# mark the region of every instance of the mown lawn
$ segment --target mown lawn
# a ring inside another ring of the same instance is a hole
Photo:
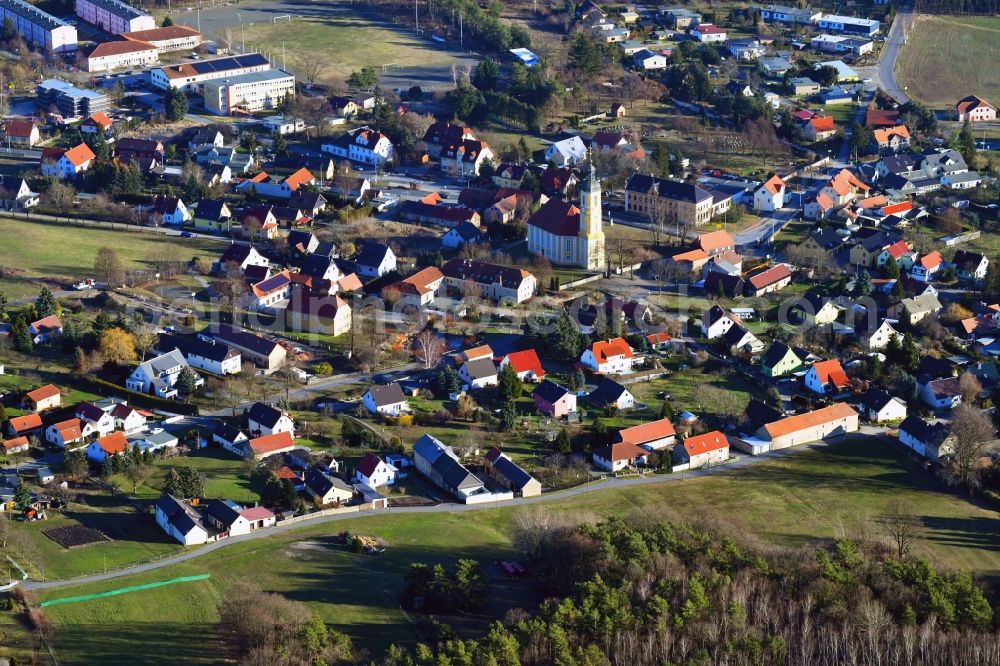
[[[995,525],[995,513],[941,487],[933,477],[903,455],[896,444],[860,436],[853,440],[709,477],[636,487],[610,488],[552,502],[544,507],[491,509],[462,514],[384,514],[306,528],[290,534],[234,545],[185,564],[114,581],[48,591],[39,596],[46,599],[110,590],[121,586],[199,573],[212,573],[208,581],[164,588],[102,600],[51,607],[47,613],[56,622],[55,648],[61,662],[80,664],[156,663],[168,649],[177,663],[216,664],[225,656],[210,624],[217,620],[216,603],[235,580],[250,580],[305,603],[377,657],[388,643],[416,641],[415,631],[395,603],[409,562],[450,562],[459,557],[474,557],[488,564],[510,554],[509,525],[516,512],[540,510],[578,515],[623,515],[634,511],[727,524],[748,537],[787,547],[809,547],[818,540],[866,529],[877,533],[879,515],[891,499],[911,500],[922,518],[923,530],[915,551],[946,567],[968,569],[991,579],[1000,575],[1000,542]],[[389,546],[381,559],[351,554],[331,546],[331,536],[345,529],[382,538]],[[499,616],[509,607],[535,602],[529,588],[506,584],[493,587],[487,608]],[[485,615],[460,623],[460,634],[488,621]],[[110,637],[97,630],[101,627],[117,627]]]
[[[216,257],[224,247],[218,241],[198,238],[182,239],[178,237],[127,230],[124,226],[115,230],[59,223],[1,218],[0,223],[0,265],[15,267],[26,272],[29,277],[59,277],[73,279],[93,277],[94,260],[99,249],[106,246],[116,250],[127,269],[142,268],[150,258],[174,256],[185,261],[195,256]]]

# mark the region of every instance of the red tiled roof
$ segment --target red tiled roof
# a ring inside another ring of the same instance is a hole
[[[875,129],[873,133],[876,143],[880,145],[883,144],[888,143],[893,136],[898,136],[909,141],[910,135],[908,128],[904,125],[887,127]]]
[[[659,420],[624,429],[619,432],[620,440],[638,445],[675,435],[676,431],[669,419],[659,419]]]
[[[64,442],[82,438],[82,421],[78,418],[73,418],[55,424],[53,426],[60,435]]]
[[[994,108],[993,105],[977,95],[971,95],[964,98],[957,103],[956,108],[957,112],[962,114],[980,107]]]
[[[849,380],[838,359],[831,359],[815,363],[813,368],[821,385],[825,385],[832,382],[837,388],[844,388],[849,384]]]
[[[98,45],[88,54],[87,58],[96,58],[120,55],[131,53],[147,51],[156,51],[156,47],[150,43],[138,40],[129,39],[124,41],[118,41],[104,42]]]
[[[778,264],[773,267],[749,278],[750,284],[756,289],[761,289],[792,276],[786,264]]]
[[[817,195],[816,200],[817,204],[824,210],[831,208],[834,204],[832,198],[824,192],[821,192]]]
[[[593,343],[591,350],[598,363],[606,362],[610,357],[624,356],[626,358],[632,358],[633,354],[631,348],[623,338],[619,337],[605,341],[597,341]]]
[[[908,201],[905,201],[894,204],[883,206],[882,211],[883,215],[891,215],[908,211],[913,209],[912,203]]]
[[[696,241],[699,247],[707,253],[711,254],[724,248],[730,248],[735,246],[735,242],[731,234],[724,230],[718,230],[701,234]]]
[[[515,371],[519,373],[531,371],[537,378],[542,378],[546,374],[534,349],[529,349],[508,354],[506,358]]]
[[[942,255],[937,250],[921,257],[918,263],[924,268],[928,270],[934,269],[942,264],[943,260]]]
[[[774,175],[763,184],[763,186],[770,194],[775,195],[787,187],[785,183],[781,178],[776,175]]]
[[[906,241],[901,240],[887,247],[886,250],[892,258],[897,260],[905,254],[910,251],[910,248]]]
[[[87,144],[82,143],[68,150],[63,154],[70,163],[78,167],[91,160],[95,159],[96,156]]]
[[[647,341],[651,344],[660,344],[669,341],[671,337],[668,332],[663,331],[661,332],[653,333],[646,336]]]
[[[726,436],[721,431],[714,431],[685,439],[682,444],[690,457],[726,448],[729,446]]]
[[[649,455],[649,451],[645,450],[630,442],[618,442],[598,448],[594,452],[601,457],[612,462],[624,460],[628,460]]]
[[[15,433],[19,433],[42,427],[42,420],[40,415],[36,413],[32,413],[26,415],[11,417],[8,422]]]
[[[258,506],[248,508],[239,513],[241,516],[249,521],[263,520],[276,517],[270,510],[265,507]]]
[[[165,41],[187,37],[191,37],[201,35],[198,31],[190,27],[178,25],[173,25],[159,28],[128,32],[120,35],[126,39],[149,42]]]
[[[302,167],[299,170],[285,178],[284,182],[294,191],[303,185],[309,184],[315,180],[309,169]]]
[[[580,229],[580,209],[571,203],[554,197],[550,199],[533,214],[528,221],[528,226],[533,226],[557,236],[576,236]]]
[[[827,407],[802,414],[790,416],[765,425],[765,429],[772,438],[779,437],[810,428],[825,423],[857,415],[856,410],[846,403],[836,403]]]
[[[102,111],[91,115],[85,122],[90,122],[99,126],[106,130],[108,128],[114,123],[107,114]]]
[[[296,481],[300,480],[299,475],[287,466],[284,466],[274,471],[275,476],[280,480],[289,479],[287,480]]]
[[[4,125],[4,132],[7,136],[21,138],[29,138],[32,132],[35,127],[33,122],[29,120],[9,120]]]
[[[295,443],[290,432],[282,432],[256,438],[249,440],[248,444],[252,452],[256,455],[271,453],[293,447]]]
[[[101,449],[108,455],[114,455],[122,453],[128,448],[128,443],[123,432],[118,431],[97,439],[96,442]]]
[[[22,436],[6,440],[2,442],[3,449],[8,452],[16,448],[27,446],[29,445],[29,441],[27,437]]]
[[[43,400],[56,396],[60,394],[59,388],[51,384],[39,388],[29,392],[26,395],[30,400],[36,403]]]
[[[836,127],[832,116],[825,116],[815,115],[809,119],[809,123],[811,124],[815,131],[820,132],[831,131],[835,131]]]

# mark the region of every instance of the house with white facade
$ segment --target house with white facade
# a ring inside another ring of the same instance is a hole
[[[701,327],[703,335],[708,339],[715,339],[724,336],[733,326],[741,323],[740,318],[717,305],[713,305],[703,316]]]
[[[498,382],[498,373],[497,368],[492,359],[477,359],[464,363],[459,370],[459,378],[471,389],[480,389],[489,386],[495,386]]]
[[[362,402],[369,412],[376,415],[395,416],[411,411],[399,382],[386,385],[370,387],[363,397]]]
[[[365,164],[377,166],[388,162],[392,162],[395,158],[395,147],[389,138],[377,130],[365,126],[350,131],[342,135],[332,142],[321,146],[322,151],[338,157]]]
[[[95,154],[87,144],[83,143],[67,150],[60,148],[44,148],[41,157],[41,171],[44,176],[56,178],[62,180],[75,180],[77,176],[89,170],[96,158]]]
[[[95,434],[99,437],[105,436],[113,432],[116,428],[116,424],[115,419],[110,410],[105,410],[90,402],[81,402],[77,407],[74,415],[81,423],[87,434]]]
[[[587,148],[582,139],[578,136],[573,136],[553,143],[547,147],[544,154],[546,161],[554,163],[559,167],[563,167],[575,165],[586,160],[587,156]]]
[[[125,385],[128,390],[168,399],[176,397],[178,392],[175,387],[178,377],[183,369],[189,366],[183,354],[179,350],[176,349],[140,363],[126,380]],[[196,374],[195,385],[200,386],[204,384],[204,379]]]
[[[613,339],[596,341],[582,353],[580,361],[583,366],[598,374],[627,374],[632,372],[634,357],[633,351],[624,338],[619,337]]]
[[[160,352],[167,352],[176,349],[182,353],[190,366],[220,376],[240,373],[242,366],[242,355],[238,350],[219,341],[198,336],[185,336],[166,333],[160,335],[156,348]]]
[[[353,481],[357,483],[361,483],[373,488],[394,484],[398,473],[397,468],[369,451],[356,466]]]
[[[169,535],[184,545],[198,545],[206,543],[208,539],[208,531],[202,520],[201,516],[196,509],[186,502],[165,494],[156,502],[155,511],[155,518],[158,525]]]
[[[899,422],[907,417],[907,403],[899,398],[891,395],[882,388],[872,388],[861,396],[859,407],[861,414],[874,423],[886,423]]]
[[[671,451],[672,467],[674,471],[687,470],[710,466],[724,462],[729,458],[730,446],[725,434],[717,430],[708,433],[686,438],[676,445]]]
[[[287,432],[294,435],[295,429],[294,422],[288,414],[277,408],[261,402],[256,402],[251,407],[247,415],[249,432],[253,436],[271,435],[278,433]]]
[[[956,438],[951,433],[947,424],[942,422],[929,423],[916,415],[910,415],[899,425],[899,442],[921,456],[932,460],[936,460],[943,456],[954,454]]]

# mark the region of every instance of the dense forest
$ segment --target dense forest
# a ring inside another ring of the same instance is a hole
[[[978,14],[991,15],[1000,13],[1000,0],[916,0],[914,5],[916,13],[947,14]]]
[[[536,612],[511,611],[479,640],[459,640],[437,623],[440,640],[410,649],[391,648],[380,663],[384,666],[645,665],[821,665],[850,664],[887,666],[976,665],[1000,663],[1000,639],[995,630],[995,611],[983,590],[968,573],[942,573],[924,559],[907,554],[919,524],[904,511],[884,516],[870,539],[838,539],[813,547],[793,550],[760,545],[721,532],[718,527],[701,527],[642,514],[598,523],[570,524],[541,513],[522,514],[513,535],[523,558],[549,597]],[[460,589],[466,579],[482,592],[478,570],[466,561],[453,573],[440,568],[436,574],[417,566],[403,595],[412,595],[415,587],[450,591],[435,598],[435,608],[454,598],[457,610],[466,608],[471,598]]]

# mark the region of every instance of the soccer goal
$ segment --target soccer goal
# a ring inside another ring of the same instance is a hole
[[[283,22],[290,23],[291,21],[291,15],[289,14],[284,15],[276,16],[272,18],[272,23],[275,24],[279,22]]]

